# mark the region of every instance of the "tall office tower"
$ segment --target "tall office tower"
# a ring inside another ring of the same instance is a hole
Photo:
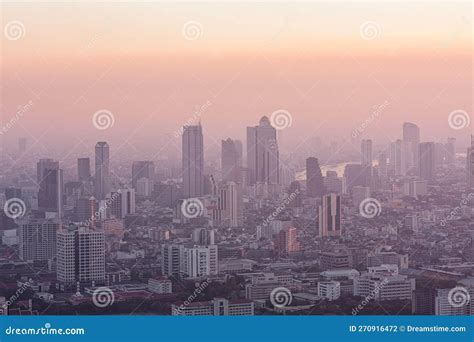
[[[468,189],[474,189],[474,135],[471,135],[471,145],[467,150],[466,158],[467,162],[466,166],[467,174],[467,185]]]
[[[313,157],[306,158],[306,179],[307,197],[320,197],[324,195],[326,191],[324,184],[324,180],[322,174],[319,164],[318,159]]]
[[[365,199],[370,197],[370,187],[356,186],[352,188],[352,200],[354,207],[358,210],[359,207],[361,202]]]
[[[404,157],[407,170],[416,167],[419,159],[419,151],[420,135],[420,131],[419,127],[415,124],[407,122],[403,123],[403,142],[405,142],[408,148],[404,150],[405,158]]]
[[[181,266],[181,257],[184,246],[180,245],[172,244],[164,244],[161,249],[162,261],[162,274],[168,276],[180,276]]]
[[[296,235],[297,237],[297,229],[294,227],[288,227],[290,228],[285,228],[280,231],[276,236],[275,243],[275,247],[279,254],[285,254],[297,251],[298,249],[298,245]]]
[[[453,165],[455,162],[456,152],[456,146],[455,148],[456,142],[456,138],[448,137],[446,146],[445,147],[446,153],[446,157],[445,162],[449,165]]]
[[[183,192],[184,198],[190,198],[199,197],[204,194],[204,181],[203,176],[204,168],[203,139],[202,128],[200,124],[196,126],[184,126],[184,130],[182,138],[182,166],[183,188]]]
[[[41,159],[37,165],[37,174],[39,182],[38,201],[38,206],[39,210],[46,211],[57,212],[58,218],[62,218],[63,193],[64,189],[63,184],[63,170],[59,169],[59,163],[48,159]]]
[[[302,207],[302,197],[301,186],[299,181],[292,181],[288,189],[289,194],[286,200],[287,202],[288,200],[288,207],[293,207],[295,208]]]
[[[276,130],[271,124],[268,118],[265,116],[260,119],[259,125],[254,127],[247,127],[247,157],[248,179],[248,184],[253,185],[257,183],[272,184],[280,184],[279,173],[279,151],[276,134]]]
[[[379,175],[383,177],[386,177],[387,175],[387,156],[385,152],[381,152],[378,157],[378,163]]]
[[[419,144],[419,175],[422,180],[430,181],[435,179],[435,144],[432,142],[425,142]]]
[[[193,230],[192,237],[193,242],[197,245],[214,245],[215,243],[215,229],[197,228]]]
[[[155,177],[155,169],[154,162],[152,161],[134,161],[132,164],[132,187],[137,190],[137,181],[140,179],[144,178],[150,180],[148,181],[153,181]]]
[[[97,208],[97,203],[94,197],[82,197],[78,199],[77,198],[74,210],[75,218],[75,222],[80,222],[87,226],[94,227],[97,219],[100,218],[96,216]]]
[[[25,153],[27,148],[27,139],[23,137],[18,139],[19,154],[21,155]]]
[[[323,196],[322,201],[322,205],[319,206],[319,237],[332,236],[341,236],[341,196],[336,194],[331,193]]]
[[[228,181],[232,181],[236,183],[242,183],[242,145],[241,141],[228,138],[227,140],[222,140],[221,145],[221,162],[222,180],[226,182]]]
[[[241,185],[234,182],[230,182],[224,183],[218,186],[214,182],[212,194],[217,196],[217,208],[214,210],[213,217],[219,225],[226,226],[231,228],[238,227],[243,225],[243,197]]]
[[[95,189],[96,199],[103,200],[108,192],[109,168],[109,145],[105,142],[97,142],[95,149]]]
[[[101,281],[105,281],[105,236],[104,231],[98,231],[92,230],[86,227],[69,227],[66,229],[60,229],[57,233],[57,279],[62,282],[68,283]]]
[[[397,176],[406,175],[407,166],[405,158],[407,157],[407,151],[409,150],[408,146],[412,146],[399,139],[390,144],[389,166],[391,173]]]
[[[19,223],[19,249],[20,259],[27,261],[44,260],[48,260],[53,259],[56,255],[56,233],[60,225],[58,220],[37,219],[33,220],[26,219]]]
[[[118,218],[125,218],[126,215],[135,214],[136,206],[135,189],[120,189],[116,192],[112,192],[106,195],[106,208],[111,216]]]
[[[364,166],[370,166],[371,168],[372,164],[373,156],[372,157],[373,144],[371,139],[363,139],[361,142],[361,164]]]
[[[78,158],[77,160],[77,164],[78,180],[81,181],[89,181],[91,178],[90,159],[91,158]]]
[[[184,248],[182,256],[181,269],[181,273],[193,278],[200,277],[209,276],[218,274],[218,250],[217,245],[208,245],[206,246],[195,246],[191,248]]]
[[[40,159],[37,164],[37,181],[38,185],[40,185],[43,179],[46,174],[46,170],[52,170],[59,169],[59,162],[52,159]]]

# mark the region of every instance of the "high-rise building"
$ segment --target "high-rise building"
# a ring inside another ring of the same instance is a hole
[[[403,150],[405,155],[404,158],[407,170],[408,170],[414,167],[417,167],[417,163],[419,159],[419,149],[418,151],[420,140],[420,131],[419,127],[415,124],[407,122],[403,123],[403,142],[406,142],[407,148]]]
[[[42,219],[32,220],[26,219],[19,223],[19,249],[20,259],[32,261],[39,260],[48,260],[53,259],[56,255],[56,233],[60,226],[59,221]]]
[[[277,235],[275,242],[275,247],[279,254],[285,254],[297,251],[298,249],[298,244],[296,234],[297,236],[297,231],[295,227],[283,228]]]
[[[307,197],[320,197],[324,195],[326,191],[322,174],[319,164],[318,159],[313,157],[311,157],[306,159],[306,179]]]
[[[213,217],[219,225],[230,227],[238,227],[243,225],[243,197],[241,185],[234,182],[227,182],[220,185],[213,184],[213,195],[217,197],[217,206],[213,213]]]
[[[169,276],[180,276],[181,266],[181,256],[184,246],[180,245],[172,244],[167,245],[162,245],[161,253],[162,257],[162,274]]]
[[[108,187],[109,175],[109,145],[105,142],[97,142],[95,149],[95,197],[99,200],[103,200],[109,191]]]
[[[193,278],[209,276],[218,274],[218,250],[217,245],[208,245],[206,246],[195,246],[191,248],[184,248],[182,256],[181,273]]]
[[[59,167],[59,163],[50,159],[41,159],[37,164],[37,174],[39,187],[38,196],[38,206],[40,210],[45,211],[57,212],[59,219],[62,215],[63,195],[64,188],[63,187],[63,172]]]
[[[67,283],[105,281],[105,235],[103,231],[95,231],[85,227],[76,228],[74,227],[69,227],[66,229],[60,229],[57,233],[57,279],[62,282]]]
[[[319,206],[319,237],[332,236],[341,236],[341,196],[336,194],[331,193],[323,196],[322,201],[322,205]]]
[[[419,175],[421,179],[429,181],[434,180],[436,175],[435,172],[435,144],[432,142],[425,142],[419,144]]]
[[[378,157],[378,165],[379,175],[382,177],[386,177],[387,175],[387,156],[385,152],[381,152]]]
[[[254,127],[247,127],[247,157],[248,179],[248,184],[251,185],[258,183],[270,184],[275,185],[280,183],[279,174],[279,150],[277,141],[276,130],[271,124],[268,117],[265,116],[260,119],[259,125]]]
[[[74,210],[75,218],[75,222],[80,222],[87,226],[94,227],[96,222],[97,203],[94,197],[82,197],[78,199],[77,198]]]
[[[222,180],[226,182],[228,181],[232,181],[236,183],[242,183],[242,142],[238,140],[233,140],[229,138],[226,140],[222,140],[221,145],[221,164]]]
[[[367,186],[366,168],[365,168],[360,164],[346,164],[344,171],[344,176],[346,184],[347,190],[348,192],[352,192],[352,188],[355,186]]]
[[[471,145],[467,150],[466,160],[467,160],[466,168],[467,174],[467,185],[468,189],[474,189],[474,135],[471,135]]]
[[[78,180],[81,181],[89,181],[91,178],[90,159],[91,158],[78,158],[77,160],[77,164]]]
[[[204,153],[202,128],[200,124],[195,126],[184,126],[184,129],[182,139],[182,166],[183,188],[183,192],[184,198],[193,198],[202,196],[204,193],[204,180],[203,176],[204,168]]]
[[[215,229],[197,228],[193,230],[192,237],[193,242],[197,245],[214,245],[215,243]]]
[[[134,214],[136,209],[135,190],[133,189],[120,189],[116,192],[112,192],[106,195],[106,202],[105,206],[109,215],[117,218],[125,218],[126,215]]]
[[[361,142],[361,164],[365,167],[372,167],[372,163],[373,157],[372,153],[373,147],[372,140],[370,139],[363,139]]]
[[[155,169],[154,162],[150,161],[134,161],[132,164],[132,187],[137,190],[137,181],[140,179],[144,178],[153,181],[155,177]]]

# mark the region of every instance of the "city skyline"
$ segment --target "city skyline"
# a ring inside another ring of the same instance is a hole
[[[472,4],[467,2],[300,2],[201,2],[122,2],[26,3],[2,3],[2,29],[0,113],[0,315],[111,315],[198,316],[311,315],[474,316],[474,132],[472,98]]]

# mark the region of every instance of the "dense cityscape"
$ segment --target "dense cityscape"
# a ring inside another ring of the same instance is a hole
[[[309,151],[294,145],[292,153],[282,153],[283,132],[292,122],[292,114],[282,109],[255,119],[255,125],[245,129],[246,142],[230,137],[221,141],[218,158],[209,157],[205,144],[206,130],[198,112],[172,135],[180,141],[181,155],[173,159],[135,160],[129,157],[111,158],[114,146],[105,141],[87,143],[92,152],[63,159],[39,153],[27,138],[21,137],[13,157],[2,154],[0,173],[0,200],[3,210],[0,214],[0,311],[6,315],[275,315],[472,315],[474,311],[474,228],[472,204],[474,184],[474,137],[470,146],[460,146],[453,137],[445,137],[444,142],[423,140],[423,128],[409,122],[400,123],[401,136],[387,145],[373,140],[364,132],[387,103],[376,107],[371,115],[343,141],[326,141],[316,136],[309,138]],[[450,127],[456,129],[467,127],[470,116],[464,111],[456,111],[449,118]],[[105,111],[94,114],[94,125],[110,125],[113,115]]]

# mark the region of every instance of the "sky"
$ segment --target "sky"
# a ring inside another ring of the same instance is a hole
[[[2,3],[1,25],[3,29],[0,54],[1,73],[0,104],[4,146],[10,146],[23,136],[49,147],[87,141],[106,140],[116,144],[129,144],[138,147],[167,143],[180,146],[179,127],[202,122],[207,142],[216,144],[227,137],[245,139],[245,127],[257,124],[261,116],[284,112],[289,120],[280,132],[285,138],[286,149],[296,148],[302,141],[317,136],[329,141],[350,137],[358,129],[357,138],[370,138],[382,145],[401,137],[401,125],[406,120],[420,125],[422,141],[445,141],[449,135],[466,144],[473,125],[452,129],[448,118],[454,112],[472,116],[472,25],[474,16],[471,2],[355,2],[201,2],[185,3],[155,2],[90,2],[60,3],[61,2]],[[97,123],[97,117],[106,117],[105,123]],[[373,114],[383,104],[383,108]]]

